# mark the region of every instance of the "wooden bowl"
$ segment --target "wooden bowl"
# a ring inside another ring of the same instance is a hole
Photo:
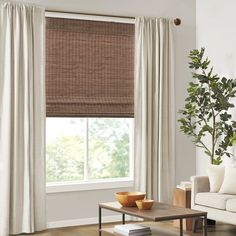
[[[143,200],[137,200],[136,203],[137,207],[141,210],[150,210],[152,208],[154,201],[155,200],[150,200],[147,199]]]
[[[136,201],[139,200],[140,200],[144,199],[146,194],[141,192],[118,192],[116,193],[115,194],[116,199],[122,206],[127,207],[135,207],[136,205]]]

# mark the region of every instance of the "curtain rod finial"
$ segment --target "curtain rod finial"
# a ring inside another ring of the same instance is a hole
[[[179,18],[178,18],[174,19],[175,26],[176,24],[177,26],[181,24],[181,19]]]

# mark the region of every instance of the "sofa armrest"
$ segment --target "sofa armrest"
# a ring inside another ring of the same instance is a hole
[[[192,208],[195,204],[195,198],[197,193],[204,192],[209,192],[210,190],[210,185],[208,176],[192,176],[191,179],[192,183],[191,198],[191,206]]]

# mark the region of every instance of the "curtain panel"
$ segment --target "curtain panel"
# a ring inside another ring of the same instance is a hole
[[[174,91],[174,73],[173,56],[172,33],[172,20],[164,19],[139,17],[136,19],[135,52],[135,121],[135,186],[136,190],[147,192],[147,197],[159,201],[168,202],[172,202],[172,193],[174,185],[175,171],[175,114]]]
[[[45,208],[45,170],[44,166],[45,150],[45,117],[44,64],[44,30],[45,26],[44,19],[44,8],[18,3],[12,3],[2,2],[0,5],[0,106],[0,235],[3,236],[11,234],[29,233],[39,230],[45,229],[46,225]]]

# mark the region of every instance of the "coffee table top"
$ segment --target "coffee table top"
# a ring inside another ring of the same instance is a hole
[[[180,207],[167,204],[163,203],[155,202],[151,210],[140,210],[136,207],[123,207],[117,202],[109,202],[107,203],[100,203],[99,206],[106,209],[138,217],[149,220],[156,221],[172,220],[176,219],[187,218],[205,216],[207,215],[207,212],[204,212]]]

